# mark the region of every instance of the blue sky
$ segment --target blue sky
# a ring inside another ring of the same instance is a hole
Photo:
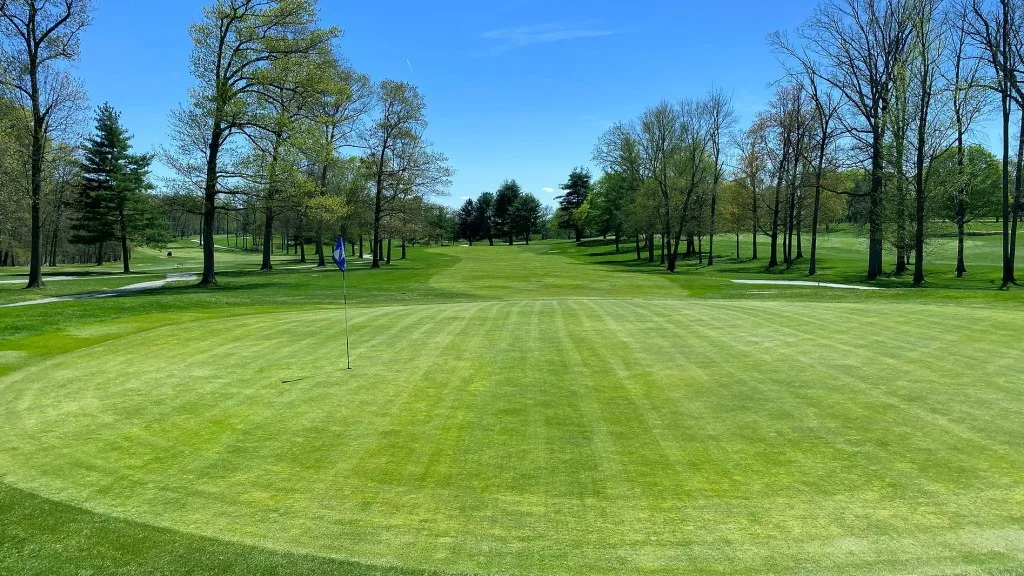
[[[589,165],[595,139],[614,121],[630,119],[658,101],[699,95],[716,86],[732,94],[741,122],[746,123],[767,99],[782,70],[764,38],[773,30],[796,28],[812,11],[815,1],[768,2],[747,0],[700,2],[640,0],[594,1],[418,2],[398,0],[386,3],[321,0],[322,21],[345,29],[341,50],[355,66],[375,79],[394,78],[416,83],[428,101],[429,137],[458,170],[447,203],[460,204],[461,198],[496,188],[505,178],[514,178],[549,205],[574,165]],[[139,149],[149,151],[166,142],[169,112],[184,99],[191,81],[188,64],[191,47],[187,26],[198,17],[206,1],[96,0],[95,22],[84,37],[79,71],[94,105],[108,101],[121,111]]]

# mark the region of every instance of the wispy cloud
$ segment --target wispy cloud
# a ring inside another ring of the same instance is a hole
[[[542,191],[546,193],[551,194],[555,193],[555,189],[549,186],[547,187],[542,188]]]
[[[615,30],[586,26],[572,26],[564,24],[553,23],[544,25],[508,28],[490,31],[481,35],[483,39],[500,43],[503,49],[576,40],[590,38],[607,37],[615,34]]]

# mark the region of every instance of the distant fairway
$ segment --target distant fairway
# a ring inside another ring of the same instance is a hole
[[[325,560],[303,571],[344,574],[412,574],[415,569],[462,574],[1009,574],[1024,567],[1024,403],[1019,346],[1024,307],[985,298],[950,303],[956,292],[836,291],[782,287],[778,296],[703,275],[673,277],[579,262],[589,254],[544,245],[530,248],[449,248],[415,252],[432,266],[353,274],[357,306],[351,311],[354,371],[346,372],[337,274],[304,271],[279,276],[277,282],[310,282],[309,296],[268,294],[267,276],[239,277],[240,293],[262,306],[227,306],[234,292],[166,291],[117,301],[56,304],[86,316],[50,335],[27,335],[9,345],[11,366],[0,380],[0,478],[11,486],[114,519],[210,539],[214,558],[232,541],[258,553],[305,553]],[[58,342],[80,343],[30,362],[25,359]],[[196,309],[167,312],[146,299],[170,305],[183,297]],[[119,307],[147,306],[109,320]]]

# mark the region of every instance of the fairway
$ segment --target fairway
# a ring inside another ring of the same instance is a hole
[[[1024,323],[1020,306],[957,305],[835,290],[815,299],[693,299],[674,280],[580,264],[547,249],[437,249],[454,262],[424,280],[436,289],[453,290],[461,283],[466,296],[441,303],[360,306],[351,311],[354,371],[345,371],[343,316],[335,306],[187,319],[140,332],[115,323],[81,325],[76,337],[101,336],[97,343],[18,369],[1,378],[0,475],[12,486],[105,515],[240,544],[387,566],[462,574],[986,574],[1021,566],[1024,554],[1020,371],[1024,365],[1013,342]]]

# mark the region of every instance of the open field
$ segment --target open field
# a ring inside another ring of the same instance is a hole
[[[927,289],[906,289],[910,279],[885,278],[877,291],[735,284],[734,279],[803,280],[800,269],[767,275],[760,264],[723,257],[711,270],[691,261],[674,277],[615,252],[609,241],[547,242],[526,246],[415,248],[409,260],[375,272],[356,262],[349,277],[354,371],[345,371],[339,273],[300,266],[293,257],[279,257],[279,272],[258,274],[258,255],[218,251],[221,287],[202,291],[185,283],[117,298],[0,310],[0,573],[321,574],[1016,574],[1024,572],[1024,448],[1021,435],[1024,301],[1021,290],[996,290],[998,237],[970,238],[967,279],[952,278],[951,242],[933,241]],[[111,288],[199,268],[198,248],[186,240],[171,258],[140,250],[137,276],[54,282],[38,293],[0,283],[0,304]],[[821,281],[858,284],[863,278],[862,238],[843,232],[824,239]],[[109,275],[116,266],[55,271]],[[720,237],[716,252],[731,253],[732,238]]]

